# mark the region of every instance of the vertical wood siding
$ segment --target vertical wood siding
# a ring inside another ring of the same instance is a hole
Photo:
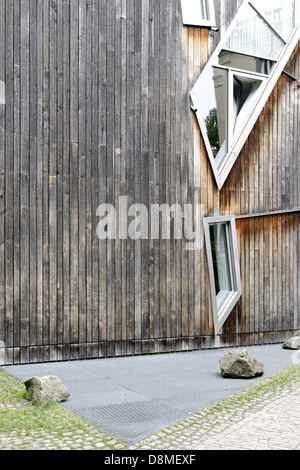
[[[287,77],[282,76],[220,195],[217,191],[196,120],[190,109],[189,93],[209,57],[214,35],[205,28],[182,27],[180,0],[0,0],[0,79],[6,83],[6,105],[0,105],[0,338],[6,344],[8,363],[49,361],[185,350],[223,345],[281,340],[299,325],[299,214],[238,220],[239,245],[243,280],[243,297],[224,327],[220,337],[214,339],[205,250],[188,252],[182,240],[99,240],[96,234],[98,205],[106,203],[118,208],[119,196],[128,196],[128,206],[139,202],[149,208],[153,204],[202,204],[206,215],[217,207],[236,215],[276,209],[299,209],[299,103],[291,107],[291,84]],[[220,7],[227,12],[222,28],[230,21],[240,2],[230,2],[230,13],[223,1]],[[289,63],[289,70],[299,75],[299,53],[298,49]]]

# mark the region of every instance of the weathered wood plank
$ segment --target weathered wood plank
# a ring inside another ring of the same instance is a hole
[[[78,290],[79,274],[79,228],[78,224],[79,218],[79,121],[79,58],[79,1],[75,0],[70,11],[70,147],[70,241],[70,309],[70,342],[74,343],[78,342],[79,336],[79,294]]]
[[[3,79],[5,80],[5,97],[6,103],[10,103],[10,106],[5,105],[5,125],[3,128],[5,132],[5,210],[4,214],[5,240],[5,317],[4,336],[3,340],[8,348],[14,345],[14,280],[14,199],[15,187],[14,158],[11,157],[14,155],[14,75],[14,10],[14,2],[9,2],[6,6],[5,15],[2,31],[3,35],[5,31],[5,39],[2,43],[5,47],[5,67],[1,68],[5,74]]]
[[[1,265],[0,281],[0,341],[5,342],[5,305],[6,301],[5,294],[5,218],[5,93],[3,89],[3,82],[5,85],[5,9],[5,5],[0,3],[0,62],[2,65],[0,72],[1,90],[0,119],[0,267]]]
[[[4,267],[0,275],[0,332],[10,350],[10,361],[26,362],[173,351],[279,340],[296,328],[299,321],[299,213],[272,215],[273,210],[299,210],[299,108],[293,101],[290,78],[282,75],[275,87],[221,192],[217,191],[200,131],[190,107],[189,93],[211,53],[210,43],[224,33],[242,0],[215,3],[220,34],[182,25],[180,1],[94,0],[0,0],[0,80],[5,81],[7,105],[0,110],[0,223],[0,262]],[[201,204],[205,215],[216,209],[249,218],[237,221],[243,296],[221,331],[221,337],[214,337],[207,263],[204,246],[196,252],[186,250],[186,240],[175,240],[171,228],[171,239],[140,240],[131,239],[99,240],[96,231],[99,220],[97,209],[100,204],[111,204],[118,210],[119,196],[127,196],[128,207],[141,202],[150,212],[152,204],[192,204]],[[294,75],[299,76],[299,45],[286,67]],[[253,219],[252,212],[268,214]]]

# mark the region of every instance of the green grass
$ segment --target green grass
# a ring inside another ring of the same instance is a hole
[[[101,436],[101,439],[107,448],[115,449],[115,445],[110,445],[109,441],[113,441],[112,437],[106,434],[91,424],[69,410],[59,403],[51,403],[41,406],[35,406],[26,400],[26,391],[24,383],[10,376],[0,368],[0,432],[9,433],[13,433],[18,436],[24,435],[24,432],[28,432],[28,435],[34,432],[57,437],[62,436],[67,432],[69,436],[76,435],[84,433],[85,437],[97,433]],[[122,444],[122,442],[117,440],[116,444]],[[15,406],[2,406],[10,404]]]
[[[106,434],[87,421],[76,415],[59,403],[50,403],[44,406],[34,406],[24,398],[26,392],[24,383],[12,377],[0,368],[0,433],[14,434],[14,436],[21,436],[44,435],[57,440],[67,433],[71,440],[81,434],[86,438],[93,437],[93,441],[103,443],[106,449],[126,449],[125,443]],[[178,433],[194,424],[201,427],[203,422],[210,423],[218,413],[220,418],[225,415],[231,419],[234,415],[236,410],[250,409],[261,403],[263,400],[275,398],[283,391],[293,389],[300,384],[300,365],[295,365],[281,371],[270,377],[263,378],[248,388],[216,403],[212,406],[193,415],[173,425],[173,429],[178,429]],[[167,428],[158,434],[169,435],[172,441],[172,432]],[[137,448],[141,447],[142,443],[137,443]]]
[[[214,413],[222,411],[227,409],[230,410],[235,407],[242,408],[250,405],[254,406],[260,400],[266,399],[269,396],[275,396],[283,390],[300,383],[300,365],[295,365],[282,370],[274,375],[262,379],[253,385],[240,392],[237,393],[226,399],[221,400],[209,408],[209,412]],[[227,381],[231,379],[223,379]]]

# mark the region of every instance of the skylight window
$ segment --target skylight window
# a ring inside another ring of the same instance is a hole
[[[215,16],[214,5],[213,0],[181,0],[183,21],[185,25],[199,26],[203,26],[210,27],[215,26]]]
[[[210,284],[214,323],[215,335],[219,332],[229,315],[240,298],[242,293],[241,286],[240,272],[237,243],[235,220],[233,216],[220,216],[204,218],[204,229],[206,245]]]
[[[221,189],[257,119],[295,47],[300,39],[299,14],[299,0],[270,0],[262,1],[254,0],[244,2],[232,24],[202,73],[191,93],[192,101],[201,130],[218,188]]]

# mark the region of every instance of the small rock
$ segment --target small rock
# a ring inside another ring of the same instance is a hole
[[[25,382],[26,390],[26,399],[30,401],[35,405],[44,405],[51,401],[57,402],[61,402],[66,400],[69,398],[70,394],[66,388],[62,383],[58,377],[53,376],[37,377],[39,376],[31,378]]]
[[[283,344],[282,346],[284,349],[288,349],[299,350],[300,348],[300,329],[295,335],[295,336],[290,339]]]
[[[220,359],[220,367],[223,377],[230,378],[251,378],[263,375],[264,371],[264,365],[262,361],[251,356],[246,349],[239,351],[232,351],[228,353]]]

